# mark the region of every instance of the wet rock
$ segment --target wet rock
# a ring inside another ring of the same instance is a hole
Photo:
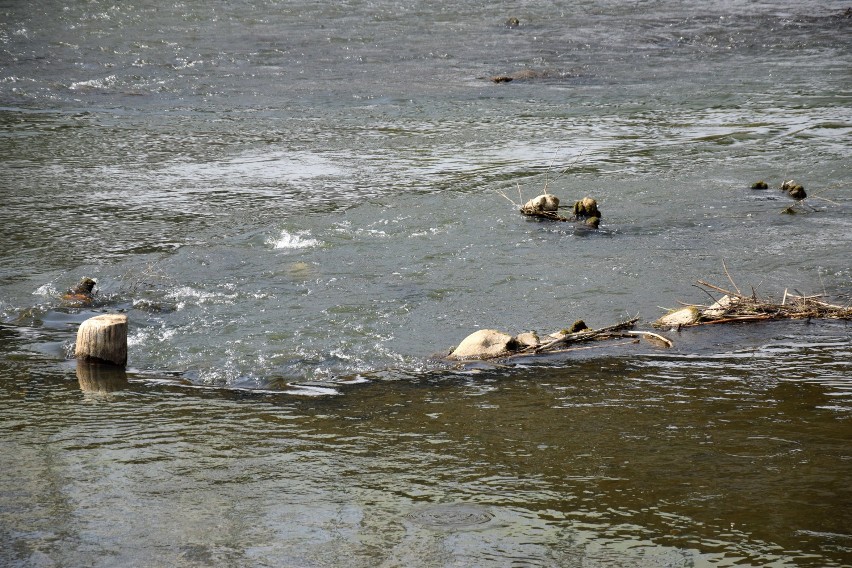
[[[658,319],[653,325],[656,327],[677,327],[685,325],[691,325],[696,323],[700,320],[701,312],[694,306],[688,306],[669,313]]]
[[[807,195],[803,186],[796,183],[793,179],[788,181],[784,181],[781,186],[780,189],[787,192],[792,198],[799,200],[805,199]]]
[[[596,200],[590,197],[585,197],[581,200],[575,202],[573,209],[575,217],[579,219],[587,219],[596,217],[600,220],[601,214],[597,206]]]
[[[555,195],[549,194],[542,194],[528,201],[523,207],[524,211],[535,212],[554,212],[558,210],[559,204],[559,200]]]
[[[457,360],[469,360],[491,358],[507,355],[518,349],[518,342],[513,336],[493,329],[483,329],[475,332],[465,338],[448,357]]]
[[[796,185],[788,190],[788,194],[793,198],[799,200],[806,199],[807,195],[802,185]]]
[[[768,189],[768,185],[765,181],[761,180],[756,182],[751,185],[751,189],[756,190],[764,190]]]
[[[588,218],[585,222],[585,225],[595,229],[598,229],[600,222],[600,218],[596,216]]]
[[[87,277],[84,277],[75,287],[68,290],[61,296],[64,303],[71,305],[85,306],[91,304],[93,300],[93,291],[97,281]]]
[[[508,28],[516,28],[520,26],[520,22],[518,18],[515,17],[511,17],[506,20],[505,25]]]
[[[522,69],[508,74],[492,76],[490,79],[494,82],[499,83],[509,82],[515,80],[522,81],[540,79],[544,79],[563,76],[561,74],[543,70],[527,69]]]

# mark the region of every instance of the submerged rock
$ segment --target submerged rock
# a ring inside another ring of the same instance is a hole
[[[465,338],[448,357],[452,359],[466,360],[492,358],[510,354],[518,349],[519,344],[516,338],[508,334],[492,329],[483,329],[475,332]]]
[[[768,189],[768,185],[765,181],[761,180],[756,182],[751,185],[751,189],[756,190],[764,190]]]

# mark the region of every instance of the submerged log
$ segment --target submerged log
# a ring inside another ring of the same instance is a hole
[[[107,314],[91,318],[83,322],[78,330],[75,351],[75,355],[78,359],[102,361],[122,366],[126,365],[127,357],[127,316],[120,314]]]

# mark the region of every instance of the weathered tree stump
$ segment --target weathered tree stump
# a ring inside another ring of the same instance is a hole
[[[75,351],[75,355],[78,359],[89,360],[95,360],[125,366],[127,359],[127,316],[118,314],[107,314],[88,319],[82,323],[78,331]]]

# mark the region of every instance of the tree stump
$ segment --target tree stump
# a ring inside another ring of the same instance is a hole
[[[107,314],[88,319],[82,323],[78,331],[75,352],[77,359],[101,361],[118,365],[125,366],[127,359],[127,316],[118,314]]]

